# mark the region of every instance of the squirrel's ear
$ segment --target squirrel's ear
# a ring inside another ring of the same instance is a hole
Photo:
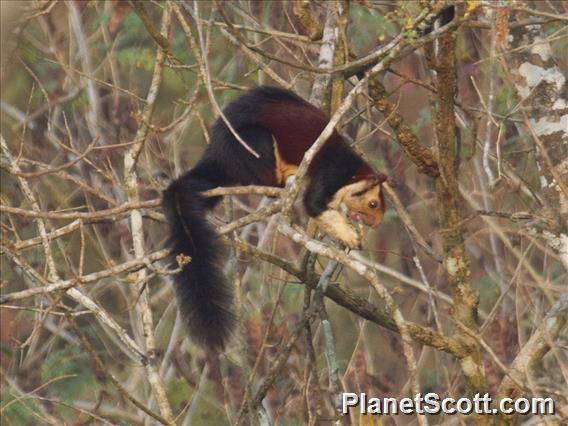
[[[384,173],[379,172],[374,176],[374,180],[375,184],[381,184],[389,179],[388,178]]]

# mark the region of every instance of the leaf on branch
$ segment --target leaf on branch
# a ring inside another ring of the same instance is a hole
[[[179,267],[182,267],[186,265],[192,261],[192,258],[193,257],[182,254],[178,254],[176,257],[176,262],[178,263]]]

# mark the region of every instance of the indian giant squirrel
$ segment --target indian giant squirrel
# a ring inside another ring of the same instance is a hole
[[[192,339],[198,343],[214,350],[222,349],[230,335],[235,319],[232,309],[233,291],[221,269],[222,248],[214,229],[206,220],[206,213],[217,205],[221,197],[203,197],[202,192],[216,187],[240,185],[259,185],[283,187],[288,177],[294,174],[305,153],[315,141],[329,121],[325,113],[290,91],[275,87],[263,86],[252,89],[224,109],[224,115],[235,131],[260,157],[255,157],[239,142],[221,118],[213,124],[210,141],[202,157],[193,168],[171,183],[163,195],[163,206],[170,230],[169,240],[172,262],[181,254],[192,258],[174,278],[178,307]],[[303,200],[308,215],[315,219],[321,230],[351,248],[360,247],[359,235],[337,209],[341,203],[345,204],[354,220],[359,220],[372,227],[378,226],[383,217],[385,206],[380,184],[387,178],[376,171],[352,150],[340,134],[335,130],[311,163],[308,172],[309,182]]]

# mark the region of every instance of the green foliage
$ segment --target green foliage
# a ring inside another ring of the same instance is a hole
[[[187,39],[184,32],[177,32],[173,38],[171,46],[173,55],[181,62],[186,65],[190,65],[196,62],[191,54],[191,50],[188,46]]]
[[[420,373],[420,381],[422,385],[424,392],[435,391],[440,384],[440,380],[439,371],[432,369],[423,369]]]
[[[394,221],[398,220],[398,215],[395,209],[387,209],[385,212],[384,216],[383,221],[385,224],[390,223]]]
[[[515,93],[514,88],[508,85],[505,85],[498,88],[500,89],[496,91],[496,97],[495,102],[496,112],[503,115],[507,115],[516,104],[517,102]]]
[[[140,70],[151,71],[154,69],[155,63],[155,49],[151,47],[126,47],[118,51],[117,58],[120,64],[126,67],[133,67]]]
[[[349,39],[356,40],[362,42],[371,42],[369,35],[375,35],[375,37],[378,41],[382,41],[392,34],[395,34],[397,27],[396,23],[385,15],[381,14],[374,10],[370,10],[367,8],[358,6],[355,2],[353,4],[350,12],[351,18],[354,22],[358,22],[357,26],[349,25],[347,31]],[[360,32],[361,27],[368,30],[365,32]],[[369,33],[369,29],[373,29],[373,33]]]
[[[223,400],[223,395],[218,394],[219,389],[214,382],[207,380],[200,388],[199,395],[194,396],[199,399],[190,403],[196,404],[193,416],[193,424],[205,426],[212,426],[228,424],[228,422],[224,408],[218,402]],[[214,399],[204,398],[203,395],[216,395],[218,396]],[[190,400],[186,400],[187,403]]]
[[[39,413],[40,409],[37,403],[33,399],[28,396],[19,396],[15,394],[9,389],[3,385],[0,392],[0,398],[2,402],[0,409],[2,412],[2,425],[8,426],[11,425],[31,425],[38,424],[38,418],[32,413]]]
[[[387,170],[387,167],[385,159],[381,156],[373,156],[373,157],[369,159],[370,164],[376,169],[379,170]]]
[[[120,43],[118,47],[119,49],[125,46],[138,45],[144,45],[154,43],[143,24],[135,12],[125,14],[122,25],[123,30],[120,34]]]
[[[182,78],[182,74],[176,70],[171,69],[166,67],[163,74],[163,81],[165,88],[172,91],[176,93],[182,93],[186,90],[185,85],[184,79]]]
[[[21,44],[19,52],[21,59],[27,64],[36,64],[41,58],[41,53],[30,42],[24,41]]]
[[[89,104],[89,100],[87,92],[83,90],[77,97],[71,101],[68,105],[69,110],[74,112],[81,113],[87,108]]]
[[[0,357],[1,357],[5,360],[8,358],[12,358],[13,355],[14,357],[14,351],[13,346],[5,342],[1,341],[0,342]]]
[[[392,23],[396,28],[401,28],[406,38],[416,38],[417,34],[411,30],[413,21],[413,12],[411,11],[410,2],[402,2],[399,7],[393,8],[393,10],[386,13],[384,16],[387,21]]]
[[[111,14],[107,12],[101,11],[100,13],[96,13],[93,18],[90,22],[89,29],[91,32],[96,30],[102,26],[108,26],[111,20]]]
[[[494,279],[487,275],[480,278],[473,283],[474,287],[478,290],[479,294],[480,306],[492,306],[495,302],[499,296],[500,292],[499,288]]]
[[[418,119],[411,125],[412,129],[414,133],[417,133],[425,127],[430,125],[432,121],[432,112],[431,108],[427,107],[425,107],[420,110]]]
[[[68,346],[63,349],[53,352],[46,358],[41,367],[41,376],[43,383],[51,381],[48,389],[48,393],[53,396],[66,401],[72,401],[78,398],[81,394],[87,393],[92,394],[97,385],[95,378],[91,371],[91,367],[88,356],[78,348]]]
[[[167,393],[168,399],[172,405],[173,408],[177,410],[182,410],[186,406],[188,402],[191,398],[192,390],[186,380],[182,378],[173,378],[168,384]]]
[[[286,306],[292,308],[300,306],[303,304],[304,291],[304,287],[299,285],[290,285],[290,282],[285,288],[283,292],[282,298]],[[293,277],[288,278],[293,280]]]

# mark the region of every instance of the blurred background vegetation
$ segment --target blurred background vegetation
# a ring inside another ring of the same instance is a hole
[[[311,34],[300,12],[309,13],[321,30],[336,2],[248,1],[227,2],[176,2],[198,45],[192,48],[175,12],[166,24],[165,43],[168,47],[155,101],[149,97],[160,51],[156,35],[171,3],[146,1],[141,9],[126,1],[2,1],[1,67],[2,205],[22,210],[2,211],[1,293],[5,295],[70,279],[81,293],[52,292],[5,302],[1,307],[1,414],[3,424],[150,424],[168,417],[156,401],[156,389],[163,388],[177,424],[214,425],[236,423],[242,405],[266,378],[301,318],[306,286],[278,267],[233,247],[227,250],[227,270],[237,287],[241,325],[226,352],[218,358],[193,345],[180,325],[163,251],[167,229],[159,208],[159,196],[169,181],[193,166],[209,140],[208,129],[216,117],[199,63],[205,61],[215,100],[222,107],[256,84],[286,85],[308,100],[322,46],[321,34]],[[566,209],[544,190],[537,145],[520,110],[514,57],[526,51],[507,44],[513,32],[531,25],[551,51],[554,66],[566,76],[566,3],[556,1],[500,3],[458,2],[457,57],[459,134],[456,147],[461,163],[458,175],[462,193],[463,235],[470,263],[471,285],[479,293],[479,334],[494,353],[482,350],[488,392],[495,396],[505,376],[495,357],[508,369],[567,288],[566,253],[552,245],[546,233],[566,233]],[[441,264],[417,246],[395,210],[390,208],[381,227],[368,233],[361,255],[382,267],[379,278],[390,291],[405,319],[450,335],[457,331],[450,302],[453,295]],[[359,96],[341,123],[342,131],[365,154],[373,166],[389,175],[415,226],[436,253],[443,253],[442,232],[436,211],[435,181],[419,172],[400,147],[386,120],[366,94]],[[341,388],[377,396],[405,396],[408,377],[399,336],[330,301],[325,304],[334,331]],[[320,322],[312,324],[314,359],[304,336],[295,341],[285,365],[262,403],[270,424],[330,424],[336,420]],[[435,148],[433,109],[438,101],[435,78],[421,48],[395,59],[377,78],[386,86],[389,99],[424,146]],[[405,31],[408,39],[423,37],[411,24],[428,2],[354,0],[340,3],[348,23],[340,38],[347,47],[347,62],[366,55]],[[565,329],[546,341],[553,349],[535,363],[526,384],[532,395],[554,397],[561,414],[566,415],[568,370]],[[447,353],[413,343],[421,389],[460,397],[469,391],[458,361]],[[292,261],[301,257],[301,249],[264,221],[237,230],[239,238]],[[136,259],[129,208],[89,219],[74,213],[97,214],[139,201],[143,219],[143,243],[146,254],[159,253],[143,278],[138,271],[145,263],[118,271],[110,269]],[[227,198],[211,220],[219,226],[270,202],[257,196]],[[366,281],[343,267],[332,278],[350,293],[383,310],[383,303]],[[141,145],[136,170],[137,195],[133,196],[125,181],[125,155],[136,144]],[[145,298],[152,313],[156,349],[149,352],[141,318]],[[369,424],[416,423],[415,417],[368,419]],[[553,165],[568,161],[566,148],[554,152]],[[353,88],[354,77],[340,79],[344,94]],[[259,422],[256,412],[241,419],[246,424]],[[437,417],[431,423],[473,420]],[[334,103],[324,96],[324,106],[331,114]],[[321,272],[327,260],[318,258],[315,268]],[[40,223],[50,235],[47,250]],[[161,384],[152,383],[152,370]],[[147,115],[148,98],[154,110]]]

